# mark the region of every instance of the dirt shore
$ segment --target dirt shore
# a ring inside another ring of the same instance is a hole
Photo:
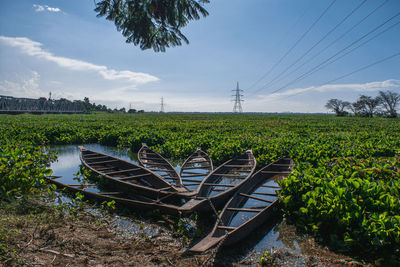
[[[215,249],[200,255],[186,254],[189,240],[162,226],[158,226],[160,230],[155,234],[149,235],[144,231],[131,234],[121,231],[116,225],[112,215],[105,212],[100,215],[81,210],[72,216],[67,215],[53,207],[36,200],[11,203],[1,202],[0,207],[0,265],[8,266],[134,266],[261,266],[259,257],[248,257],[239,259]],[[298,255],[282,250],[277,250],[267,253],[264,260],[265,265],[282,266],[367,266],[344,256],[336,254],[316,244],[313,239],[308,239],[302,243],[304,254]]]

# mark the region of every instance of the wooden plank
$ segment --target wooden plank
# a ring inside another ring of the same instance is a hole
[[[97,194],[104,195],[118,195],[122,193],[120,192],[100,192]]]
[[[186,171],[185,168],[182,168],[182,173],[189,174],[200,174],[202,173],[194,172]],[[208,175],[208,173],[204,174],[201,175]]]
[[[211,191],[219,192],[223,192],[227,190],[225,189],[226,190],[222,189],[215,189],[215,188]]]
[[[100,155],[98,153],[94,152],[82,151],[82,154],[84,154],[84,156],[87,155]]]
[[[206,160],[193,160],[189,162],[186,163],[189,164],[194,164],[198,163],[209,162]]]
[[[162,191],[167,189],[171,189],[173,187],[171,186],[167,187],[161,188],[155,188],[158,190]],[[171,193],[175,193],[173,190]]]
[[[237,211],[241,212],[239,211],[250,212],[260,212],[264,209],[259,209],[243,208],[227,208],[227,210],[233,211]]]
[[[267,185],[263,185],[259,187],[273,188],[281,189],[280,188],[279,186],[271,186]]]
[[[259,172],[264,173],[279,174],[289,174],[292,172],[284,171],[261,171]]]
[[[218,225],[217,228],[219,229],[230,230],[234,230],[238,228],[236,227],[224,226]]]
[[[144,174],[134,175],[132,176],[120,178],[119,180],[127,180],[134,179],[150,175],[153,175],[150,173],[146,173]]]
[[[226,174],[214,173],[213,176],[215,175],[216,176],[232,177],[240,177],[244,176],[247,177],[247,175],[245,174]]]
[[[141,157],[142,160],[160,160],[165,161],[161,158],[157,158],[145,157]]]
[[[184,186],[190,186],[194,185],[198,185],[201,183],[183,183]]]
[[[152,162],[154,163],[150,162],[144,162],[145,165],[154,166],[161,166],[159,167],[166,166],[171,166],[167,163],[156,163]]]
[[[175,172],[175,170],[161,169],[148,168],[152,171],[156,171],[171,172]]]
[[[84,155],[84,159],[87,160],[89,160],[103,158],[108,158],[111,156],[103,156],[89,157],[85,157]]]
[[[148,151],[142,151],[141,154],[143,154],[148,155],[146,154],[151,155],[159,155],[157,153]]]
[[[242,193],[240,193],[240,195],[245,197],[250,198],[257,200],[266,202],[270,203],[274,202],[272,201],[261,198],[257,197]]]
[[[92,166],[95,170],[99,171],[111,169],[114,169],[114,167],[105,167],[97,168],[93,166]]]
[[[254,194],[260,195],[273,196],[277,196],[277,194],[275,193],[268,193],[256,192],[251,193]]]
[[[78,186],[86,186],[87,187],[92,186],[96,186],[96,184],[67,184],[67,186],[77,187]]]
[[[180,176],[183,177],[196,177],[201,176],[205,176],[208,174],[203,174],[199,173],[197,174],[183,175]]]
[[[123,170],[115,171],[106,173],[104,173],[108,175],[121,173],[128,172],[136,171],[137,170],[141,170],[141,168],[134,168],[136,169],[131,169]]]
[[[207,165],[207,166],[191,167],[185,167],[184,170],[195,169],[205,169],[211,167],[211,165]]]
[[[183,181],[193,182],[197,182],[201,183],[201,181],[192,179],[180,179]]]
[[[223,165],[223,167],[234,168],[251,168],[251,166],[249,165]]]
[[[113,162],[120,161],[116,159],[112,159],[114,160],[103,161],[97,162],[93,162],[87,163],[91,165],[101,164]]]
[[[208,183],[204,183],[204,185],[210,186],[214,186],[229,187],[235,187],[235,185],[222,184]]]

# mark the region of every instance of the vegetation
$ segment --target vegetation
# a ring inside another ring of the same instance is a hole
[[[349,113],[346,109],[352,112],[355,116],[362,117],[371,117],[375,116],[395,118],[397,117],[397,112],[396,110],[400,102],[400,94],[390,91],[379,91],[379,95],[374,98],[370,96],[361,95],[357,101],[353,103],[337,99],[330,99],[325,106],[329,110],[333,111],[337,116],[345,116],[349,114]]]
[[[181,28],[187,25],[190,20],[198,20],[202,16],[206,16],[209,14],[201,4],[209,3],[209,0],[141,0],[135,1],[121,0],[117,1],[113,0],[102,0],[96,4],[95,10],[100,18],[104,16],[109,20],[114,22],[118,31],[121,31],[127,42],[135,45],[139,45],[142,50],[153,48],[154,52],[164,51],[169,47],[181,46],[182,42],[189,43],[188,39],[181,33]]]
[[[145,141],[151,148],[172,159],[182,160],[200,146],[219,164],[251,147],[260,167],[284,155],[290,155],[296,162],[295,170],[282,184],[282,198],[286,215],[299,227],[319,237],[321,241],[341,251],[363,253],[375,258],[383,257],[389,260],[398,260],[400,244],[400,119],[343,117],[320,116],[240,115],[168,114],[103,114],[86,115],[40,115],[0,116],[0,178],[3,185],[0,192],[4,198],[28,193],[41,185],[40,180],[46,172],[45,162],[52,159],[41,147],[45,145],[93,143],[130,148],[136,152]]]

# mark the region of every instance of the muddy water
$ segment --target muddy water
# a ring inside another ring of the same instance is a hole
[[[302,241],[297,235],[293,234],[294,230],[280,221],[275,221],[265,225],[260,229],[257,230],[233,249],[228,247],[222,250],[222,254],[233,254],[237,257],[244,258],[248,257],[257,260],[266,251],[277,250],[277,249],[290,252],[296,254],[301,254],[301,249],[299,245]],[[74,179],[81,166],[79,155],[79,150],[76,144],[66,146],[55,146],[50,150],[57,151],[58,160],[50,165],[54,176],[63,176],[58,180],[64,183],[77,183]],[[144,233],[151,237],[160,233],[160,229],[157,225],[143,224],[143,222],[135,222],[126,218],[115,216],[114,221],[114,227],[119,228],[123,233],[130,234]],[[114,147],[109,147],[97,144],[85,144],[86,148],[117,157],[138,164],[137,154],[132,152],[127,149],[118,149]],[[180,166],[176,162],[172,162],[178,173],[179,173]],[[297,259],[295,265],[299,266],[303,265],[301,260]]]

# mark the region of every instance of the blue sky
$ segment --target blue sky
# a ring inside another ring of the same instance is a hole
[[[243,110],[249,112],[326,112],[324,106],[328,99],[335,98],[353,101],[361,94],[375,96],[379,90],[391,90],[400,93],[400,55],[325,86],[326,82],[400,52],[400,0],[337,0],[318,22],[278,65],[279,61],[300,38],[330,4],[332,0],[214,0],[205,6],[211,15],[198,21],[191,22],[183,31],[190,41],[189,45],[168,49],[166,53],[156,53],[151,50],[143,51],[131,44],[127,44],[112,22],[96,17],[93,0],[17,0],[2,0],[0,11],[0,94],[22,97],[47,97],[50,90],[55,98],[82,99],[86,96],[93,102],[105,104],[113,108],[130,107],[158,111],[160,107],[160,97],[164,97],[166,111],[225,112],[232,111],[231,90],[235,89],[237,80],[244,91]],[[321,63],[392,17],[391,21],[344,51],[348,51],[382,31],[386,31],[342,58],[299,81],[291,83],[295,79]],[[304,54],[354,9],[360,4],[360,8],[291,68],[283,72]],[[382,6],[355,28],[327,49],[323,50],[384,2]],[[277,66],[265,77],[274,65]]]

